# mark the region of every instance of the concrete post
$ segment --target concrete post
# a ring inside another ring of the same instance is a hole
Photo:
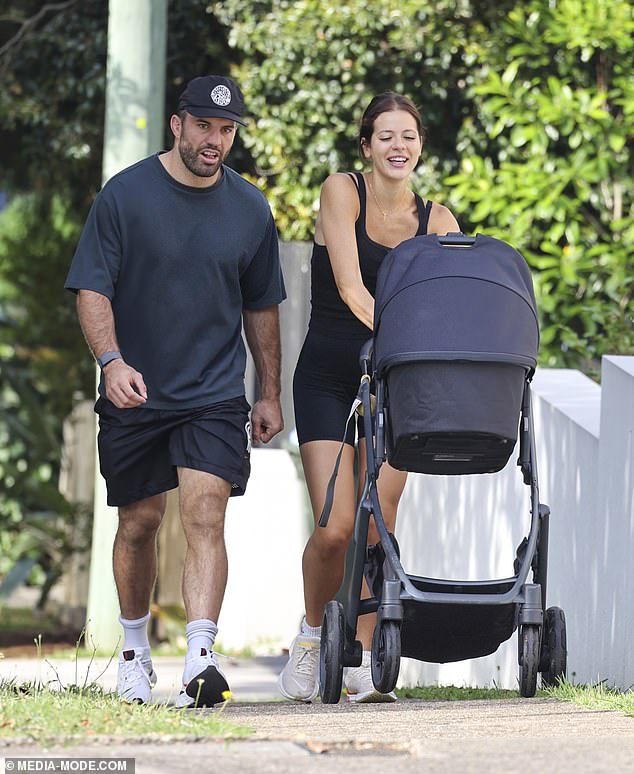
[[[104,182],[120,170],[160,149],[163,144],[163,118],[165,87],[165,63],[167,20],[167,0],[109,0],[109,11],[106,109],[103,172]],[[116,649],[121,630],[118,621],[119,608],[112,571],[112,547],[117,524],[116,509],[107,507],[104,481],[98,472],[96,476],[94,515],[87,615],[87,644],[108,651]]]

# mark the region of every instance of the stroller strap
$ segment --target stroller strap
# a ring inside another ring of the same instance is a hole
[[[358,392],[353,402],[344,428],[342,441],[336,459],[332,474],[328,483],[326,493],[324,504],[318,523],[319,527],[326,527],[331,513],[334,497],[334,491],[342,454],[345,444],[346,433],[350,422],[359,408],[363,406],[365,411],[364,391],[367,395],[367,409],[370,413],[370,376],[363,373]]]

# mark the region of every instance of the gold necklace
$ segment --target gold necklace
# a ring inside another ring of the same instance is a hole
[[[382,214],[384,223],[387,219],[387,217],[392,215],[402,209],[401,205],[408,193],[408,189],[405,189],[401,200],[397,206],[391,210],[385,211],[381,206],[378,199],[371,182],[368,177],[368,185],[378,209],[381,214]]]

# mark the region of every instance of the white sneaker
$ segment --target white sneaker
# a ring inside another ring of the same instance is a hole
[[[283,696],[292,700],[310,702],[315,699],[319,691],[319,672],[320,638],[307,636],[300,633],[294,638],[289,651],[289,660],[280,674],[278,680],[278,687]]]
[[[150,702],[152,687],[156,684],[157,678],[152,665],[149,647],[123,651],[119,657],[117,688],[118,695],[124,702],[145,704]]]
[[[227,682],[217,662],[214,654],[209,652],[202,647],[199,655],[187,658],[183,675],[183,687],[175,703],[177,708],[190,708],[212,707],[217,704],[222,703],[230,699],[232,695]]]
[[[345,668],[343,678],[347,693],[347,701],[359,703],[368,703],[393,702],[397,700],[396,694],[392,691],[388,693],[381,693],[375,687],[372,680],[371,671],[371,651],[363,651],[362,664],[358,667],[349,667]]]

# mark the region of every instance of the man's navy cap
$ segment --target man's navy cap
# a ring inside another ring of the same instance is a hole
[[[244,101],[242,93],[237,85],[232,79],[223,76],[210,75],[195,78],[189,82],[179,98],[178,110],[187,112],[198,118],[215,117],[228,118],[246,126],[246,123],[242,118],[244,110]]]

